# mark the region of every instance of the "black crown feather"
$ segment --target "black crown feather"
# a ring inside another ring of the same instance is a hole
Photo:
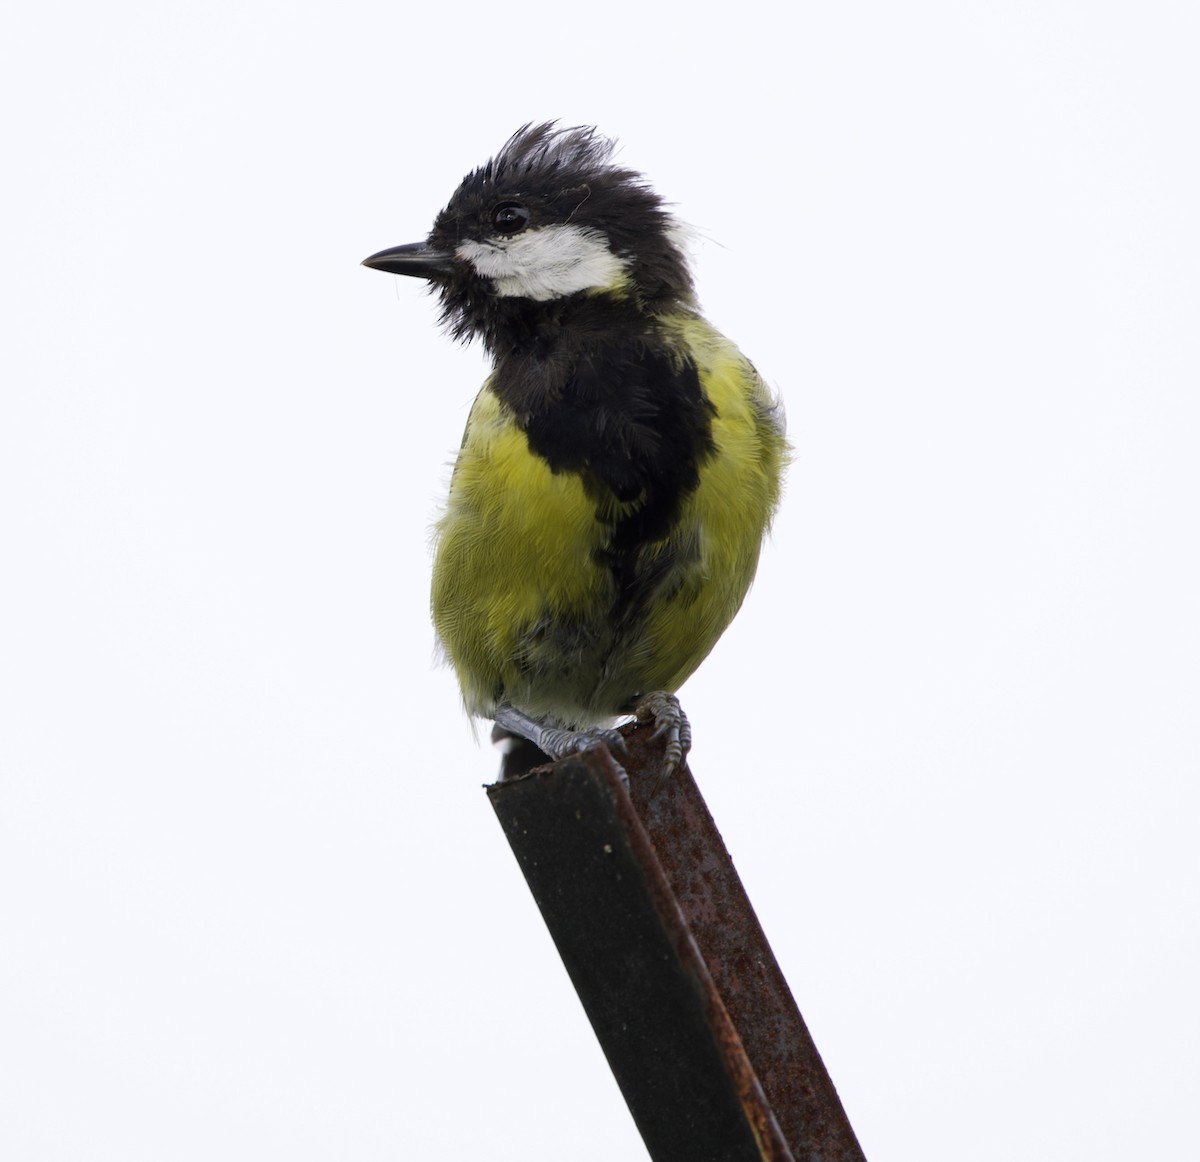
[[[499,201],[520,201],[531,209],[530,227],[570,223],[602,232],[615,253],[626,261],[634,302],[649,315],[673,307],[694,305],[692,281],[685,257],[673,237],[674,219],[640,173],[612,164],[615,143],[588,125],[560,128],[553,121],[521,126],[491,161],[467,174],[443,211],[438,215],[428,241],[436,250],[453,251],[463,240],[487,238],[492,228],[492,212]],[[460,271],[439,281],[444,319],[456,338],[465,339],[479,334],[493,350],[512,316],[545,309],[545,305],[496,298],[477,276]]]

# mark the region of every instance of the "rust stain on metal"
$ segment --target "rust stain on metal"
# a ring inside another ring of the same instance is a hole
[[[664,924],[673,934],[681,959],[692,962],[694,971],[703,988],[709,1025],[721,1047],[723,1057],[744,1114],[752,1129],[764,1162],[795,1162],[780,1127],[744,1047],[737,1025],[726,1008],[706,957],[699,947],[665,869],[658,857],[655,844],[639,816],[631,794],[633,783],[630,775],[630,786],[617,785],[617,809],[638,855]]]
[[[658,747],[649,728],[630,728],[625,734],[630,753],[622,759],[630,781],[630,797],[694,939],[774,1114],[797,1162],[866,1162],[844,1109],[696,783],[687,767],[664,779],[660,771]]]

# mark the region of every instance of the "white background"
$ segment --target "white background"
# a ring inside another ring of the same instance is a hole
[[[704,308],[785,394],[797,456],[782,513],[745,611],[684,694],[697,736],[692,764],[872,1162],[1196,1157],[1200,955],[1197,928],[1200,647],[1197,79],[1200,21],[1192,5],[1058,2],[765,5],[672,13],[644,4],[212,4],[30,4],[5,18],[3,60],[0,726],[0,1156],[14,1162],[206,1159],[638,1159],[644,1152],[485,799],[498,759],[474,741],[450,674],[435,667],[427,610],[428,533],[484,362],[441,336],[423,288],[358,266],[369,252],[422,237],[459,180],[528,119],[598,124],[704,236],[696,267]]]

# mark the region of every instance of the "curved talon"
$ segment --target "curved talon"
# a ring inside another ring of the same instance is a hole
[[[603,742],[615,756],[624,756],[629,752],[624,735],[618,730],[614,728],[599,728],[588,733],[597,740]]]
[[[639,724],[655,721],[657,727],[651,737],[656,740],[665,736],[667,741],[664,750],[663,772],[670,775],[681,765],[691,747],[692,737],[690,724],[676,696],[664,691],[655,691],[644,695],[637,705],[634,712]]]

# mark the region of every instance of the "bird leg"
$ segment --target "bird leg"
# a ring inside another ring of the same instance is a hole
[[[555,760],[604,744],[615,754],[624,754],[626,750],[625,740],[616,729],[599,728],[583,731],[574,731],[550,726],[538,719],[504,702],[497,708],[494,718],[495,723],[506,730],[527,739]]]

